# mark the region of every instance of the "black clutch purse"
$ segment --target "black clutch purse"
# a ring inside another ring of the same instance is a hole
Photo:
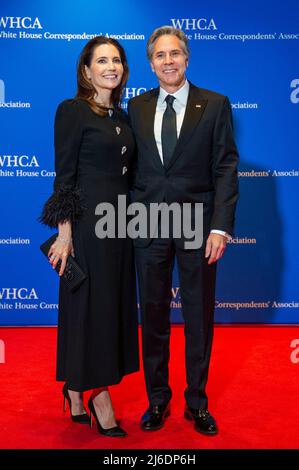
[[[73,257],[69,254],[67,261],[65,269],[63,274],[61,278],[69,291],[74,292],[82,283],[87,277]],[[58,236],[56,233],[43,243],[40,247],[41,250],[48,259],[48,253],[52,244],[53,244]],[[58,274],[60,270],[61,260],[59,260],[55,269]]]

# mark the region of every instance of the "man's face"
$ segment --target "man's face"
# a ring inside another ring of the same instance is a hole
[[[185,73],[188,63],[188,59],[184,52],[181,42],[175,35],[164,35],[159,37],[154,46],[154,49],[151,61],[151,67],[157,76],[161,87],[170,92],[174,92],[182,86],[185,80]]]

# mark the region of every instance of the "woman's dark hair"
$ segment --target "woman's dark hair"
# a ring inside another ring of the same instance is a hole
[[[122,46],[114,39],[103,36],[96,36],[86,44],[80,55],[77,70],[77,91],[76,98],[84,100],[88,103],[91,109],[97,114],[102,116],[107,114],[107,109],[96,102],[94,98],[97,92],[93,85],[86,75],[85,66],[90,67],[94,51],[97,46],[105,44],[112,45],[118,50],[123,68],[123,74],[121,82],[116,88],[112,90],[112,102],[115,107],[119,107],[122,94],[127,81],[129,73],[127,60],[125,52]]]

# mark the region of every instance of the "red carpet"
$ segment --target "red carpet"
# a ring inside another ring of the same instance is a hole
[[[139,418],[147,406],[142,373],[134,374],[125,378],[120,385],[110,388],[117,416],[130,435],[124,439],[113,439],[98,435],[95,425],[92,429],[71,422],[69,415],[62,412],[61,385],[55,382],[56,328],[0,328],[0,339],[5,342],[6,362],[0,365],[1,404],[0,421],[0,448],[81,449],[102,448],[121,449],[188,448],[208,449],[299,448],[298,424],[299,420],[299,365],[291,362],[291,341],[299,336],[298,327],[258,327],[252,326],[216,327],[208,390],[210,403],[210,410],[217,419],[220,431],[216,437],[205,437],[193,431],[192,425],[183,419],[183,392],[185,385],[183,327],[175,326],[172,331],[170,377],[173,390],[172,413],[163,429],[157,432],[147,433],[139,430]]]

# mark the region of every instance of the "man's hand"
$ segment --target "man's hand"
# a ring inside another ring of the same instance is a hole
[[[215,262],[221,258],[225,250],[227,241],[227,237],[219,234],[211,233],[210,234],[207,240],[205,253],[205,257],[209,259],[207,264],[211,264]]]

